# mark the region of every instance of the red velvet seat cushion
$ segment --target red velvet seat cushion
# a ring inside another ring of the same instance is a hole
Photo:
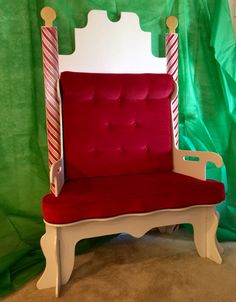
[[[225,199],[224,185],[222,183],[212,180],[203,181],[190,177],[172,172],[163,172],[161,173],[155,173],[131,175],[107,177],[89,178],[67,181],[65,184],[59,197],[55,197],[51,194],[46,195],[43,199],[43,215],[45,220],[50,223],[61,224],[70,223],[81,220],[95,218],[105,218],[124,214],[139,213],[143,213],[156,210],[180,208],[198,205],[216,204]]]
[[[62,106],[64,141],[64,148],[66,175],[66,179],[76,179],[82,177],[89,177],[106,176],[172,170],[172,132],[170,102],[170,96],[173,91],[174,85],[172,77],[167,74],[103,74],[64,72],[61,76]]]

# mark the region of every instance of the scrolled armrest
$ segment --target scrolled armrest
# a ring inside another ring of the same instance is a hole
[[[54,185],[55,187],[55,196],[57,197],[59,195],[62,188],[64,184],[64,171],[63,160],[61,157],[60,159],[52,164],[50,171],[50,184]]]
[[[184,161],[186,156],[198,158],[201,163],[206,164],[207,162],[211,162],[215,164],[218,168],[222,167],[223,163],[223,161],[222,157],[218,154],[214,152],[197,151],[185,150],[177,150],[178,156],[179,156],[183,157]]]
[[[215,166],[219,168],[223,165],[223,161],[221,156],[218,154],[214,152],[197,151],[185,150],[177,150],[175,147],[173,151],[174,172],[194,177],[200,179],[206,179],[206,166],[207,162],[211,162],[215,164]],[[195,159],[190,159],[185,157],[192,157]]]

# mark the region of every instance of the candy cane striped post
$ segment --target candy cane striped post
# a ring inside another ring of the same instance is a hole
[[[175,29],[176,29],[178,25],[178,21],[176,17],[172,16],[171,16],[166,19],[166,24],[170,32],[166,34],[166,49],[167,69],[167,73],[173,76],[173,78],[177,83],[178,81],[178,34],[175,33]],[[176,95],[176,96],[172,102],[171,106],[172,110],[172,114],[173,130],[175,146],[178,148],[179,142],[179,133],[178,124],[179,126],[178,117],[178,95]]]
[[[178,36],[175,32],[175,28],[176,29],[178,25],[178,20],[173,16],[169,16],[166,21],[166,24],[169,30],[169,32],[166,36],[166,49],[167,69],[167,73],[173,76],[173,78],[177,83],[178,81]],[[173,100],[171,105],[172,115],[173,132],[174,136],[174,142],[177,149],[179,144],[178,121],[178,93],[175,98]],[[168,226],[160,227],[158,228],[161,233],[173,233],[174,231],[178,230],[179,226],[180,225],[170,225]]]
[[[48,149],[48,154],[49,170],[53,163],[60,159],[61,155],[60,120],[60,103],[59,99],[57,95],[57,81],[59,78],[58,48],[58,41],[57,28],[53,26],[53,22],[56,17],[56,13],[51,7],[46,7],[41,10],[41,17],[45,22],[45,26],[41,26],[42,42],[43,64],[44,76],[45,96],[46,118],[47,135]],[[51,192],[55,194],[55,189],[53,185],[50,185]]]

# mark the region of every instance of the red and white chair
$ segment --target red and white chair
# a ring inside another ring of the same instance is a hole
[[[222,249],[215,238],[219,218],[214,206],[225,199],[224,184],[213,180],[206,180],[206,162],[212,162],[219,168],[222,164],[222,159],[218,154],[211,152],[177,150],[176,102],[178,90],[172,75],[167,73],[167,58],[155,58],[151,53],[150,34],[140,29],[138,17],[131,13],[122,13],[119,22],[110,22],[104,11],[93,11],[89,13],[88,24],[84,29],[75,29],[75,52],[71,55],[60,55],[58,62],[57,31],[51,24],[56,14],[48,7],[41,13],[47,25],[42,28],[49,156],[51,192],[43,198],[42,205],[46,231],[41,240],[42,249],[46,258],[46,268],[37,285],[39,289],[55,287],[57,297],[61,285],[66,284],[72,273],[74,262],[74,249],[77,242],[85,238],[121,233],[127,233],[139,238],[152,228],[184,223],[192,223],[194,230],[194,241],[199,255],[220,263]],[[173,53],[168,53],[170,71],[177,60],[172,56],[177,55],[175,42],[172,48]],[[175,18],[170,21],[175,28]]]

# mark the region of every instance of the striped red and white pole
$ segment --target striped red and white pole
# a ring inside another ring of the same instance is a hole
[[[167,69],[167,73],[171,75],[176,82],[178,82],[178,34],[175,33],[175,29],[176,29],[178,25],[178,21],[176,17],[172,16],[171,16],[166,19],[166,24],[169,29],[169,33],[166,34],[166,51]],[[176,95],[176,96],[173,100],[171,106],[172,112],[172,116],[173,130],[175,146],[178,148],[179,142],[179,134],[178,107],[178,95]]]
[[[41,12],[41,16],[45,22],[45,26],[41,26],[42,42],[43,64],[44,78],[45,96],[46,118],[47,135],[48,149],[48,154],[49,170],[53,163],[58,160],[61,156],[61,149],[60,126],[60,103],[57,94],[57,81],[59,78],[58,48],[58,41],[57,28],[53,26],[53,21],[56,17],[56,13],[53,9],[49,7],[44,7]],[[55,193],[55,188],[51,184],[50,188],[52,193]]]

